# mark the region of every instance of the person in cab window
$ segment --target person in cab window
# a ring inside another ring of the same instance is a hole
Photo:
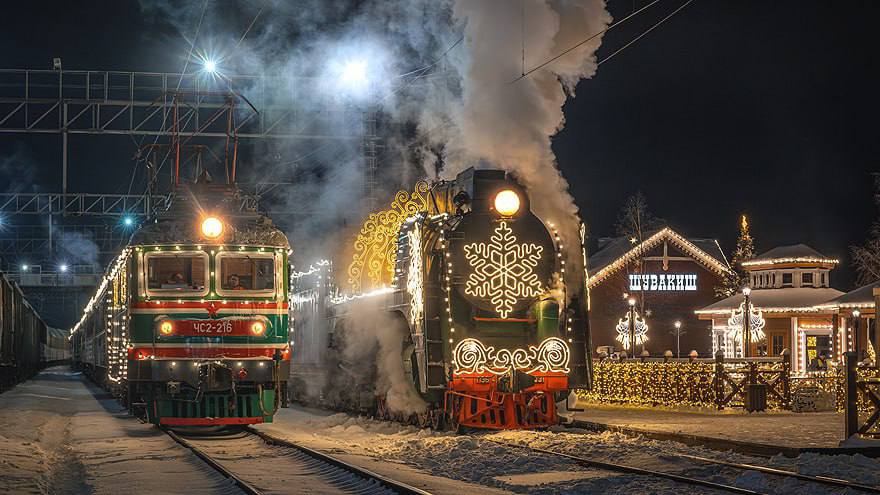
[[[170,274],[166,282],[163,287],[168,288],[181,288],[186,287],[186,282],[183,275],[180,272]]]
[[[228,279],[228,289],[235,290],[245,290],[245,287],[242,286],[239,276],[235,274],[231,274]]]

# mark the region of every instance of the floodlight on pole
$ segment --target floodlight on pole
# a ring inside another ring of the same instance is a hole
[[[59,271],[63,273],[66,273],[68,270],[68,265],[64,263],[63,263],[59,265]]]
[[[123,218],[123,224],[126,226],[131,226],[134,224],[134,220],[131,216],[127,216]]]
[[[340,79],[344,84],[355,87],[359,87],[365,85],[367,82],[367,62],[363,60],[350,60],[342,66],[340,74]]]
[[[205,59],[203,63],[203,67],[204,71],[210,74],[213,74],[217,72],[217,62],[212,59]]]
[[[21,267],[21,271],[26,272],[24,271],[28,271],[29,266],[26,264],[22,264]]]

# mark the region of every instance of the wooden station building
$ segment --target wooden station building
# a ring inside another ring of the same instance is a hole
[[[774,248],[742,264],[749,274],[751,304],[762,312],[765,339],[751,343],[750,356],[777,356],[785,349],[790,349],[793,357],[792,371],[796,373],[805,372],[816,366],[816,358],[823,356],[833,361],[839,357],[840,349],[838,327],[841,322],[839,302],[844,293],[830,287],[830,273],[839,263],[802,243]],[[734,329],[728,327],[728,321],[733,311],[738,310],[744,299],[743,294],[737,294],[695,311],[701,320],[711,322],[712,351],[722,350],[726,356],[740,357],[744,350],[736,341]]]
[[[685,356],[695,349],[701,357],[709,357],[711,349],[711,323],[698,319],[695,310],[706,306],[716,299],[713,291],[730,268],[717,241],[713,239],[688,239],[669,228],[662,228],[638,244],[625,237],[600,240],[599,248],[588,259],[589,276],[587,284],[590,296],[590,325],[594,350],[611,347],[615,351],[623,350],[624,346],[617,339],[619,333],[616,326],[628,315],[630,296],[636,301],[635,309],[648,326],[646,343],[636,348],[636,355],[646,350],[656,357],[668,350]],[[675,321],[681,322],[681,334],[677,340],[675,333]]]

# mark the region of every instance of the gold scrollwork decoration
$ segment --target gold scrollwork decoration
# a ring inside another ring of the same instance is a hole
[[[410,216],[427,210],[429,185],[426,181],[419,181],[412,192],[402,190],[397,192],[388,209],[375,213],[371,213],[365,221],[354,243],[354,254],[348,269],[348,281],[354,294],[390,285],[393,278],[396,259],[396,242],[401,225]]]

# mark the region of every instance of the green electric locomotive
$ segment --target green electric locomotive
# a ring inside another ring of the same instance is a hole
[[[78,324],[71,331],[73,362],[118,394],[134,413],[144,416],[150,423],[166,425],[225,425],[269,422],[284,399],[289,368],[287,277],[288,239],[267,217],[254,210],[242,211],[236,186],[203,183],[178,187],[169,208],[134,233],[129,245],[112,264]]]

